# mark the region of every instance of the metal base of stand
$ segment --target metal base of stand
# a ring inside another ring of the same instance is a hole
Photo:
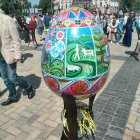
[[[132,54],[129,56],[132,57],[132,55],[135,59],[139,61],[139,58],[135,56],[137,55],[138,57],[140,54],[140,40],[138,40],[136,47]]]
[[[82,103],[79,105],[77,105],[75,98],[72,96],[64,94],[62,96],[64,103],[64,109],[62,113],[62,117],[63,125],[64,126],[61,138],[61,140],[79,140],[85,138],[87,140],[94,140],[94,133],[95,125],[93,119],[93,113],[92,109],[94,98],[95,100],[95,95],[89,98],[89,105]]]

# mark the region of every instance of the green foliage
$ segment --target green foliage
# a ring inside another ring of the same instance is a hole
[[[0,5],[3,10],[6,14],[19,14],[17,15],[22,14],[22,9],[24,9],[27,8],[25,9],[31,8],[31,3],[27,1],[29,0],[21,0],[23,1],[19,0],[0,0]]]
[[[119,0],[119,8],[125,12],[132,11],[136,12],[134,11],[140,11],[140,0]]]
[[[43,9],[43,13],[50,12],[52,11],[53,7],[53,2],[52,1],[54,0],[40,0],[39,3],[38,7]]]
[[[34,3],[33,8],[38,8],[38,6],[39,5],[35,4]]]

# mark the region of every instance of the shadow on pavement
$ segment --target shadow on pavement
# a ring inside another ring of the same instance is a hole
[[[1,91],[0,92],[0,97],[1,97],[7,92],[7,88]]]
[[[95,139],[98,140],[122,140],[129,113],[138,87],[138,85],[140,81],[140,64],[132,57],[128,59],[128,57],[120,56],[112,56],[112,59],[125,61],[124,65],[122,66],[113,78],[105,88],[104,90],[94,103],[93,108],[94,118],[96,126]]]
[[[32,74],[25,77],[23,77],[19,76],[24,79],[25,79],[32,84],[34,89],[35,89],[36,91],[37,87],[38,89],[41,83],[41,77],[34,75],[36,74]],[[21,97],[21,93],[22,94],[26,96],[27,94],[26,90],[23,89],[19,87],[17,89],[18,101]],[[35,93],[36,93],[36,92],[35,91]],[[35,96],[35,95],[34,94],[34,96]]]
[[[25,62],[27,58],[32,58],[33,56],[34,55],[30,53],[26,53],[22,55],[22,58],[21,63],[24,63]]]
[[[125,54],[130,55],[134,52],[132,51],[126,51]]]
[[[40,87],[41,82],[41,78],[43,77],[40,77],[34,74],[32,74],[25,77],[25,79],[28,79],[26,80],[32,83],[34,88],[36,89]]]

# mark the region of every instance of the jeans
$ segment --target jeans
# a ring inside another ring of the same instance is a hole
[[[8,65],[0,54],[0,70],[1,76],[6,86],[9,91],[9,99],[14,99],[12,100],[16,99],[17,95],[16,94],[16,90],[15,86],[17,85],[22,88],[28,90],[30,88],[31,84],[30,84],[25,80],[20,78],[16,73],[16,71],[17,63],[9,64]]]

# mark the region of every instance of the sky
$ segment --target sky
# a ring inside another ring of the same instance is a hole
[[[27,0],[32,3],[32,5],[40,3],[39,2],[39,0]]]

